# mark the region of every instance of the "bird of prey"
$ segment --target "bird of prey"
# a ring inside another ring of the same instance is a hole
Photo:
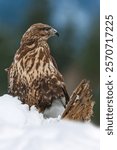
[[[38,110],[43,113],[45,117],[56,117],[59,115],[61,115],[69,100],[69,96],[67,92],[63,77],[62,76],[58,69],[55,59],[52,57],[49,46],[47,42],[49,38],[55,35],[59,36],[59,33],[52,27],[46,24],[38,23],[37,24],[33,24],[24,34],[21,40],[20,46],[16,53],[14,57],[14,59],[11,65],[7,70],[8,74],[8,80],[9,84],[8,89],[8,93],[12,95],[13,96],[18,96],[18,98],[23,102],[21,103],[28,104],[30,108],[34,104]]]

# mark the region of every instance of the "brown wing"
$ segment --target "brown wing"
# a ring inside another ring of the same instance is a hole
[[[37,82],[38,84],[36,92],[36,96],[35,96],[38,102],[37,105],[38,108],[42,108],[39,110],[42,111],[46,109],[44,108],[50,107],[53,101],[57,99],[61,100],[64,96],[66,100],[66,105],[69,100],[69,96],[67,92],[66,88],[64,84],[65,83],[61,81],[60,78],[61,78],[60,75],[57,79],[57,76],[54,77],[50,75],[51,76],[44,76],[43,78],[39,79],[38,78],[36,82],[35,80],[35,82],[32,86],[32,87],[36,87]]]
[[[69,100],[69,95],[64,84],[63,85],[61,85],[61,88],[62,88],[64,94],[66,99],[66,103],[68,103]],[[58,71],[58,67],[56,62],[53,56],[51,56],[52,61],[54,65]],[[60,75],[61,76],[60,78],[62,78],[62,76]],[[63,81],[63,79],[61,79]],[[60,74],[60,73],[59,73]]]
[[[8,82],[8,94],[10,94],[14,96],[17,96],[18,95],[17,91],[17,87],[16,89],[17,85],[18,73],[15,65],[14,64],[13,62],[9,68],[7,68]]]
[[[56,62],[53,56],[51,56],[52,61],[55,67],[58,69],[57,63]]]
[[[66,105],[68,103],[70,98],[65,86],[65,84],[62,88],[65,96],[66,101]]]

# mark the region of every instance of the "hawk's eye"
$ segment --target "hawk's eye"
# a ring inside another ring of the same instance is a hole
[[[43,30],[49,31],[51,28],[52,27],[44,27]]]

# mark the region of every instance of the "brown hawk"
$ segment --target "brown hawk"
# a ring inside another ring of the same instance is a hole
[[[26,31],[21,40],[20,46],[18,50],[15,55],[14,60],[10,67],[7,69],[8,75],[8,83],[9,81],[8,93],[14,96],[18,96],[18,97],[23,103],[27,104],[31,107],[33,105],[35,105],[38,110],[43,113],[45,117],[56,117],[62,113],[63,112],[66,105],[69,100],[69,96],[67,92],[63,78],[61,74],[58,70],[56,63],[50,52],[50,49],[47,40],[51,37],[55,35],[59,35],[57,31],[55,29],[48,25],[40,23],[38,23],[33,25]]]

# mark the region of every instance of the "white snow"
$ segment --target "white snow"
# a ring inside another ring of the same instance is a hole
[[[65,98],[61,99],[58,99],[54,101],[53,102],[50,108],[46,108],[43,114],[44,116],[44,118],[48,118],[53,117],[51,118],[56,118],[60,115],[62,115],[65,109],[64,106],[65,106],[64,102],[65,104]]]
[[[34,106],[32,106],[30,112],[27,105],[23,105],[17,98],[18,97],[13,98],[13,97],[8,95],[4,95],[0,97],[0,150],[99,150],[99,128],[89,123],[72,122],[70,121],[60,120],[60,117],[52,119],[52,118],[48,119],[44,119],[42,114],[38,113],[38,112]]]

